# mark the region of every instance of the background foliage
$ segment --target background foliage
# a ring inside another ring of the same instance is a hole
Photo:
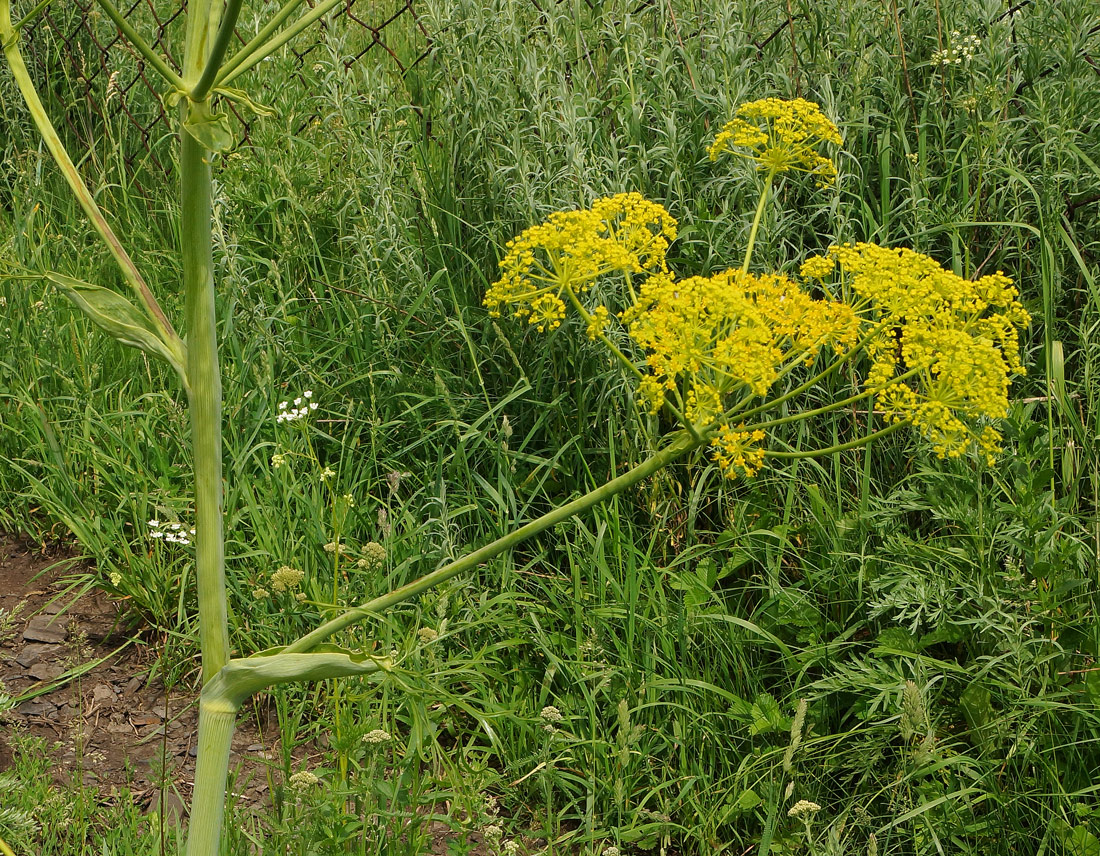
[[[546,336],[488,316],[479,303],[508,237],[550,212],[632,189],[668,206],[682,227],[669,259],[680,273],[709,273],[740,260],[756,194],[751,172],[708,162],[704,147],[740,101],[774,95],[818,100],[846,139],[836,193],[785,186],[757,246],[757,265],[785,269],[838,240],[914,246],[968,276],[1001,269],[1015,278],[1035,319],[999,465],[938,461],[904,438],[728,484],[703,457],[363,630],[355,641],[397,649],[404,669],[395,685],[275,692],[284,748],[275,771],[290,779],[294,744],[324,738],[323,789],[276,789],[270,816],[235,819],[231,852],[420,852],[433,816],[496,846],[515,838],[523,850],[727,852],[1100,853],[1097,578],[1100,568],[1100,338],[1100,127],[1100,15],[1086,3],[953,0],[944,3],[810,2],[562,2],[421,0],[416,7],[434,50],[404,75],[383,58],[344,66],[370,34],[335,22],[302,65],[291,51],[262,67],[278,116],[252,122],[248,142],[217,164],[216,242],[226,403],[228,563],[235,645],[243,652],[274,646],[341,603],[377,596],[614,474],[650,446],[662,426],[638,411],[628,379],[573,325]],[[167,370],[100,337],[42,281],[0,280],[0,526],[77,543],[96,563],[96,578],[170,639],[165,674],[195,681],[188,546],[150,539],[147,519],[189,523],[185,402]],[[117,287],[117,275],[38,145],[9,79],[1,78],[0,257]],[[174,189],[153,164],[126,166],[128,125],[107,122],[82,168],[166,307],[179,314]],[[825,418],[789,442],[829,444],[863,429],[866,413]],[[277,424],[278,404],[311,390],[319,408],[309,421]],[[303,571],[304,602],[271,587],[271,574],[285,564]],[[936,56],[973,34],[981,41],[972,59],[944,66]],[[410,66],[424,44],[413,28],[388,43]],[[76,93],[54,79],[55,108],[80,110]],[[822,806],[808,825],[786,813],[800,798]],[[363,743],[379,727],[393,742]]]

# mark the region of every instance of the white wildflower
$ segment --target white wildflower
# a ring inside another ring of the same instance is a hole
[[[292,789],[299,791],[305,791],[317,785],[320,780],[316,775],[308,771],[300,771],[290,776],[289,784]]]
[[[288,422],[297,421],[305,418],[319,406],[314,402],[308,401],[312,396],[312,391],[307,390],[302,396],[294,398],[293,402],[285,401],[279,402],[278,411],[276,418],[277,422]]]
[[[814,802],[807,800],[798,800],[791,808],[788,812],[788,816],[793,817],[801,817],[802,815],[813,814],[821,810],[821,806]]]
[[[270,580],[272,589],[277,592],[285,592],[294,589],[300,584],[304,577],[304,572],[300,570],[284,565],[271,574]]]

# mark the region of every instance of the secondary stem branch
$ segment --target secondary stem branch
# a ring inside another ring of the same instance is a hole
[[[468,555],[387,594],[337,616],[285,648],[282,653],[297,653],[306,652],[341,630],[419,594],[463,572],[470,570],[549,528],[617,495],[705,443],[684,430],[678,433],[669,445],[626,473],[527,524]]]

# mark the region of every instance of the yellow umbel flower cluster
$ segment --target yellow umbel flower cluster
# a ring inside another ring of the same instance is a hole
[[[991,460],[1002,439],[991,422],[1006,415],[1011,377],[1023,373],[1017,330],[1030,321],[1009,278],[1000,272],[969,282],[916,251],[861,244],[836,246],[803,262],[797,278],[775,273],[749,273],[751,251],[771,182],[777,173],[792,170],[813,174],[822,185],[835,180],[835,164],[816,150],[821,143],[841,144],[837,129],[811,101],[766,99],[741,106],[708,150],[713,160],[728,151],[748,157],[768,172],[741,269],[681,279],[668,269],[665,253],[676,236],[676,222],[663,207],[632,192],[597,200],[590,209],[558,213],[509,242],[500,277],[485,296],[491,315],[500,316],[506,307],[543,331],[559,326],[569,301],[582,318],[590,339],[598,339],[639,378],[639,395],[654,415],[666,405],[698,444],[709,441],[714,459],[727,477],[754,476],[767,456],[800,457],[844,450],[890,433],[903,423],[914,424],[941,457],[955,457],[975,448]],[[889,425],[856,441],[818,450],[766,451],[767,429],[875,398]],[[768,420],[765,415],[846,364],[853,367],[866,356],[870,363],[861,391],[838,402]],[[611,273],[623,276],[633,303],[617,316],[645,357],[642,369],[605,333],[613,313],[604,305],[584,307],[579,297],[598,277]]]
[[[763,464],[765,452],[761,444],[766,438],[765,432],[759,429],[748,431],[742,426],[735,430],[726,425],[721,425],[711,444],[712,452],[717,463],[727,478],[734,479],[741,475],[748,478],[754,476]]]
[[[716,160],[721,154],[728,152],[755,160],[758,169],[772,175],[793,170],[814,174],[820,188],[834,183],[837,171],[833,160],[818,153],[817,146],[824,142],[841,145],[842,140],[838,129],[822,112],[817,104],[803,99],[786,100],[767,98],[740,105],[734,119],[723,127],[708,150],[710,160]]]
[[[843,286],[851,291],[850,302],[873,332],[867,345],[872,364],[866,380],[867,388],[881,393],[880,402],[891,422],[909,421],[930,440],[939,457],[955,457],[975,448],[990,458],[999,449],[1000,435],[987,421],[1006,416],[1011,376],[1025,374],[1020,358],[1018,330],[1030,321],[1009,278],[1000,272],[969,281],[947,270],[927,256],[906,248],[890,249],[868,244],[832,246],[826,254],[806,260],[801,274],[823,281],[836,268]]]
[[[627,275],[666,271],[665,253],[676,236],[676,222],[662,206],[645,199],[638,193],[625,193],[597,200],[590,209],[554,213],[543,223],[526,230],[507,244],[505,257],[500,264],[502,277],[487,290],[484,302],[493,317],[499,317],[508,306],[515,317],[525,318],[541,332],[558,327],[565,314],[565,300],[574,300],[601,275],[618,272]],[[608,317],[605,309],[595,315],[589,325],[589,335],[596,338]]]
[[[636,303],[621,314],[633,340],[644,349],[650,373],[642,378],[639,392],[654,414],[669,400],[684,403],[684,416],[699,432],[719,427],[711,442],[715,459],[727,477],[752,476],[763,462],[763,431],[731,430],[724,422],[724,414],[731,405],[747,402],[751,397],[766,397],[776,380],[803,364],[811,365],[824,347],[840,355],[855,345],[862,322],[848,304],[826,298],[815,299],[788,277],[775,274],[754,275],[733,269],[711,276],[677,280],[667,273],[652,276],[643,284]]]
[[[830,344],[839,353],[856,343],[860,323],[850,306],[830,299],[813,299],[787,276],[772,274],[755,275],[733,269],[708,277],[692,277],[678,281],[668,273],[651,276],[643,285],[636,302],[621,315],[633,339],[647,352],[646,361],[652,373],[640,390],[655,413],[664,403],[666,394],[682,395],[688,404],[688,419],[703,428],[722,412],[720,398],[731,393],[765,396],[779,375],[793,365],[813,359],[821,348]]]

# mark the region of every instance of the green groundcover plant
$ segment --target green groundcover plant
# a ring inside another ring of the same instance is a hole
[[[629,488],[679,459],[708,452],[728,478],[749,478],[769,461],[818,456],[863,446],[910,424],[941,457],[997,454],[1010,380],[1023,372],[1016,333],[1028,320],[1010,280],[1000,273],[966,281],[920,253],[865,244],[842,245],[805,260],[797,275],[752,271],[753,246],[774,186],[789,173],[806,173],[825,191],[837,173],[829,151],[843,143],[835,126],[813,102],[770,98],[742,105],[708,150],[712,160],[732,156],[750,159],[764,180],[742,264],[714,275],[681,277],[666,261],[678,224],[665,208],[632,192],[595,200],[588,209],[560,212],[512,239],[484,302],[492,316],[510,315],[547,332],[573,312],[635,379],[640,400],[652,414],[667,413],[671,427],[654,454],[612,480],[403,587],[343,612],[283,647],[230,658],[224,562],[221,386],[216,331],[212,238],[212,161],[233,146],[232,127],[221,105],[226,100],[265,112],[232,83],[342,1],[324,0],[299,17],[303,0],[290,0],[238,52],[228,54],[242,0],[188,2],[182,70],[178,73],[152,49],[108,0],[98,2],[142,57],[167,83],[166,101],[178,109],[184,335],[180,336],[102,213],[52,126],[19,53],[19,30],[43,10],[46,0],[13,23],[10,0],[0,0],[0,37],[9,66],[42,138],[121,271],[133,297],[49,270],[9,270],[10,277],[50,281],[108,335],[171,364],[188,396],[194,457],[196,573],[202,670],[197,767],[188,843],[189,856],[216,855],[221,835],[231,739],[239,709],[253,694],[277,684],[361,675],[383,676],[393,665],[387,657],[342,649],[330,641],[341,632],[484,562]],[[851,441],[809,450],[784,449],[772,429],[862,403],[872,415],[865,434]],[[804,406],[804,394],[840,372],[852,378],[852,394],[818,407]],[[307,395],[279,412],[280,422],[307,417],[315,406]]]

